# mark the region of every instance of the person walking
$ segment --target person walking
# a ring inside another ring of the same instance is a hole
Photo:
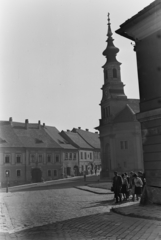
[[[134,179],[135,189],[136,198],[138,201],[141,196],[142,192],[143,183],[140,177],[138,177],[138,176],[135,172],[134,177]]]
[[[122,201],[121,196],[122,181],[122,179],[120,175],[119,176],[117,172],[114,172],[113,183],[113,188],[114,194],[116,201],[115,203],[118,203],[118,198],[120,199],[120,203]]]
[[[123,200],[127,200],[128,198],[128,181],[125,174],[120,175],[122,176],[122,188],[121,192],[123,196]]]

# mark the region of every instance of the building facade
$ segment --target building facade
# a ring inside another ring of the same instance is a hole
[[[98,132],[96,132],[94,133],[89,131],[88,129],[84,130],[79,127],[77,130],[77,128],[73,128],[72,131],[73,132],[77,133],[88,145],[92,147],[93,151],[93,152],[89,154],[92,154],[93,164],[94,171],[95,170],[101,170],[101,162],[100,145],[100,140]]]
[[[39,182],[44,180],[48,180],[57,179],[62,177],[62,168],[63,164],[62,157],[63,152],[61,147],[45,132],[44,127],[40,124],[40,120],[37,124],[30,124],[26,119],[25,123],[13,122],[11,117],[9,121],[0,121],[0,137],[1,141],[0,146],[0,177],[1,187],[5,186],[8,181],[9,186],[15,185],[34,182]]]
[[[134,41],[135,45],[134,49],[136,53],[140,96],[140,113],[137,114],[137,119],[141,124],[143,143],[143,149],[144,165],[147,183],[146,190],[146,199],[153,203],[161,203],[161,0],[156,0],[124,23],[120,27],[116,32],[122,36]]]
[[[94,161],[95,153],[95,149],[86,141],[84,139],[76,130],[76,129],[71,130],[73,131],[62,131],[61,134],[63,138],[64,138],[74,146],[78,149],[78,154],[79,170],[79,174],[83,174],[85,170],[86,172],[87,173],[93,173],[95,165],[94,166],[95,159]],[[92,134],[92,133],[88,131],[87,134]],[[101,150],[99,149],[97,152],[98,152]],[[100,165],[100,162],[99,163]]]
[[[103,53],[107,60],[103,67],[104,77],[104,83],[102,87],[102,99],[100,104],[101,108],[101,117],[99,125],[96,129],[100,131],[101,151],[102,166],[101,177],[113,177],[113,171],[123,172],[136,171],[143,170],[142,145],[141,130],[140,123],[136,120],[136,115],[139,111],[139,99],[128,99],[124,92],[124,85],[121,79],[121,70],[120,65],[122,64],[116,60],[116,54],[120,51],[113,43],[112,33],[110,20],[108,14],[108,21],[107,46]]]
[[[56,127],[43,125],[40,122],[36,123],[30,123],[26,119],[24,123],[14,122],[11,117],[8,121],[0,121],[0,181],[2,188],[8,184],[10,186],[28,183],[53,180],[71,176],[77,176],[81,174],[85,171],[90,174],[96,165],[100,164],[100,160],[99,155],[100,151],[98,134],[87,132],[87,135],[90,135],[90,142],[92,142],[92,136],[93,138],[93,146],[89,144],[76,132],[69,131],[60,133]]]
[[[62,151],[63,176],[64,177],[71,176],[75,176],[79,175],[79,165],[78,161],[79,155],[78,149],[75,147],[62,137],[58,130],[55,127],[47,126],[46,125],[45,130],[56,143],[61,147]]]

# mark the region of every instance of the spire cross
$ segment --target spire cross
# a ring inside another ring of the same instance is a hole
[[[110,13],[108,13],[108,25],[112,24],[110,22]]]

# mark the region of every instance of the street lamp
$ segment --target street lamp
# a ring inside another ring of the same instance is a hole
[[[8,182],[9,172],[10,171],[6,170],[6,192],[8,192]]]

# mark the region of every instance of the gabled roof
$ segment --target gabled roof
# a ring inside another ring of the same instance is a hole
[[[100,148],[100,143],[99,134],[97,133],[90,132],[87,130],[85,130],[73,128],[72,132],[75,132],[79,134],[91,147],[96,148]]]
[[[129,104],[127,104],[116,116],[113,120],[114,123],[130,122],[136,121],[136,117],[135,113],[132,108],[131,108]]]
[[[38,128],[34,128],[33,124],[32,123],[30,128],[30,124],[28,124],[28,128],[27,129],[16,126],[16,128],[14,128],[14,132],[15,132],[19,139],[25,147],[32,148],[61,148],[46,132],[43,127]]]
[[[27,128],[25,127],[25,123],[14,122],[4,121],[6,122],[2,121],[0,123],[0,146],[7,147],[17,147],[36,148],[54,148],[59,149],[62,147],[48,135],[44,129],[45,128],[39,125],[41,124],[35,124],[29,123],[27,124]]]
[[[76,149],[76,148],[67,142],[60,134],[60,133],[57,128],[50,126],[45,126],[44,129],[47,133],[48,134],[49,134],[51,138],[63,148],[66,149]]]
[[[23,147],[23,145],[16,134],[15,133],[12,127],[9,123],[10,122],[0,121],[0,147]]]
[[[75,133],[70,131],[64,132],[66,131],[63,131],[62,130],[61,135],[67,139],[69,142],[70,140],[70,143],[79,148],[86,149],[92,149],[92,147],[83,140],[82,137],[80,137],[78,133]]]

